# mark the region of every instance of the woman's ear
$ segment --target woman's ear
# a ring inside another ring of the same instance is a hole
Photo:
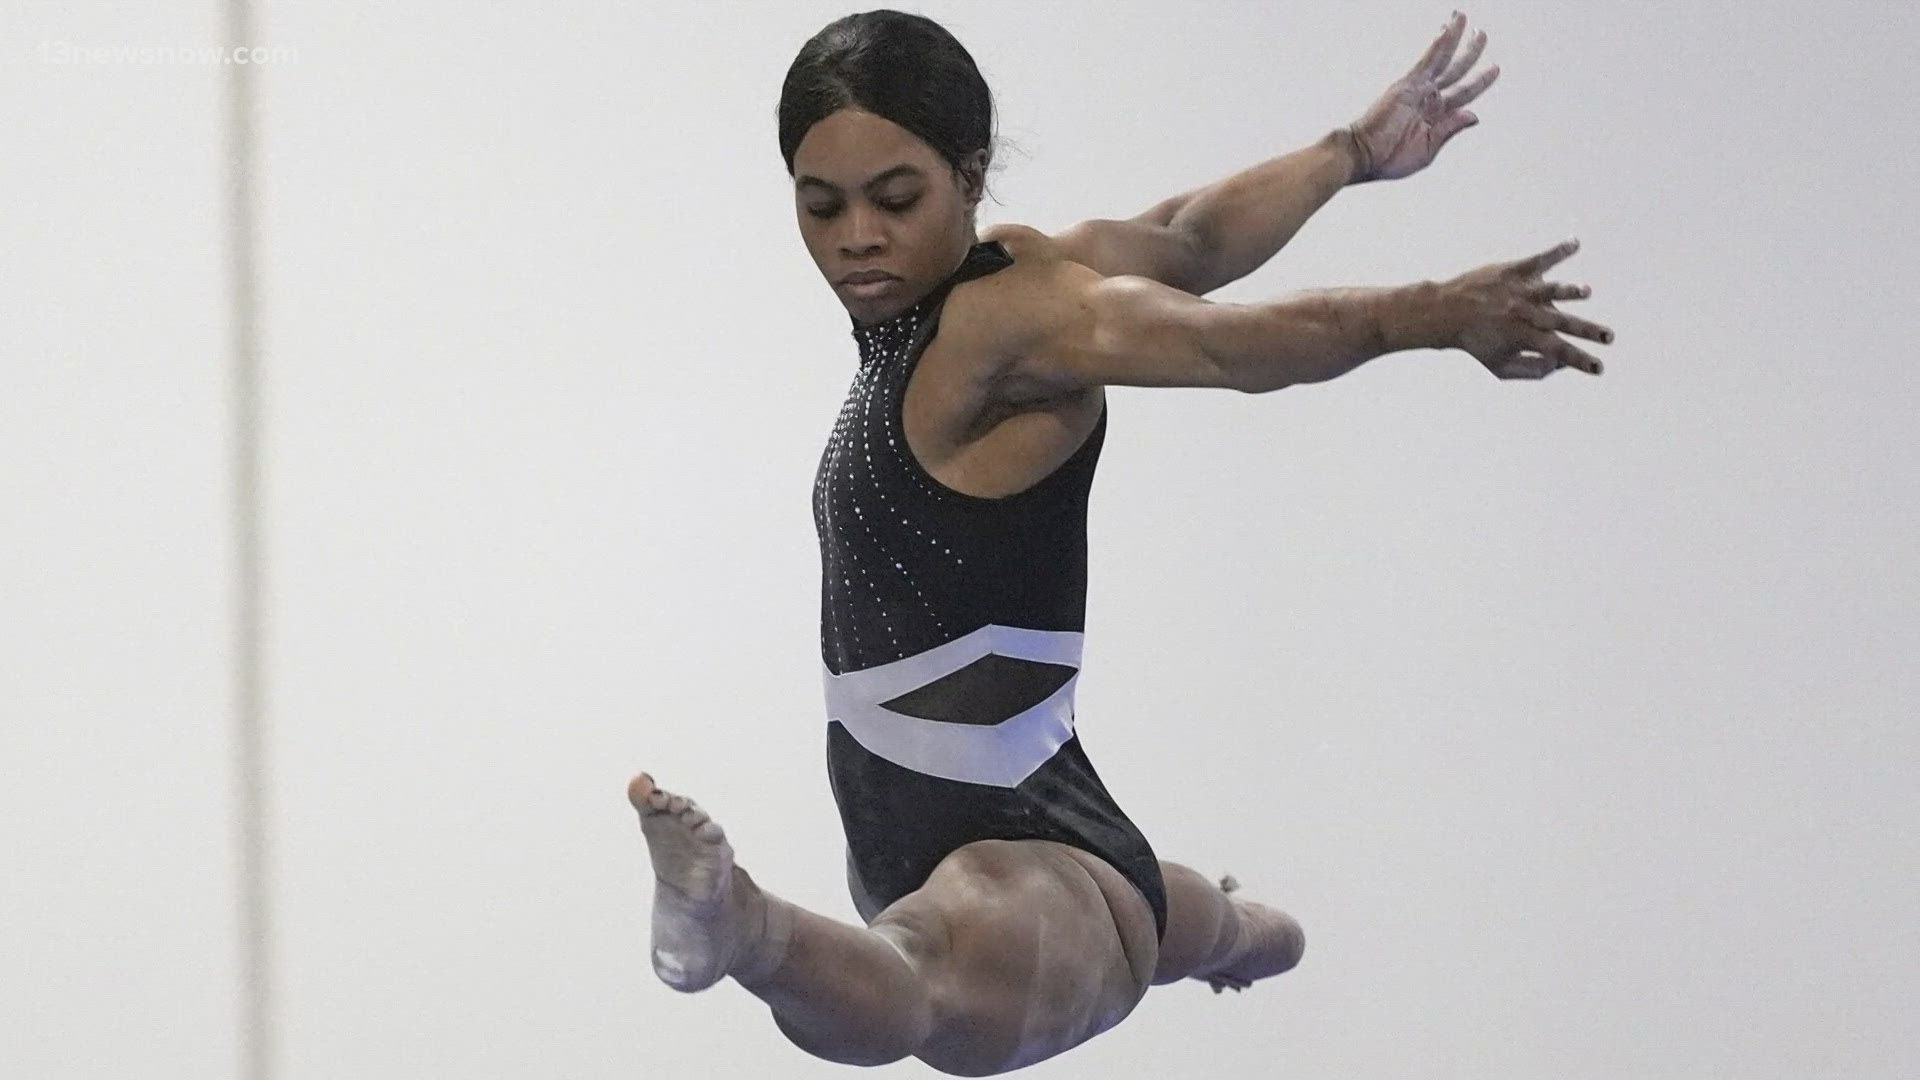
[[[982,149],[974,152],[962,160],[962,167],[959,172],[964,181],[963,194],[970,207],[977,206],[984,194],[985,175],[988,163],[988,150]]]

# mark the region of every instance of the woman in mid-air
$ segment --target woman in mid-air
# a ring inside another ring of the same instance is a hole
[[[776,1026],[801,1049],[832,1061],[870,1066],[911,1055],[951,1075],[994,1075],[1052,1057],[1121,1022],[1151,986],[1191,977],[1237,990],[1298,964],[1305,940],[1295,920],[1157,856],[1105,789],[1074,733],[1073,700],[1084,628],[1087,494],[1106,429],[1104,386],[1219,387],[1254,393],[1331,379],[1378,355],[1409,349],[1465,349],[1499,378],[1538,379],[1565,365],[1598,376],[1601,363],[1557,334],[1611,342],[1612,332],[1554,307],[1590,290],[1541,280],[1575,245],[1409,287],[1323,290],[1276,302],[1226,305],[1199,297],[1258,268],[1341,186],[1414,174],[1476,117],[1462,110],[1497,77],[1496,67],[1462,84],[1486,43],[1482,33],[1455,59],[1466,23],[1460,14],[1363,117],[1302,150],[1164,203],[1129,221],[1091,220],[1055,236],[1007,223],[976,234],[975,213],[991,158],[992,100],[970,56],[946,30],[924,17],[882,10],[840,18],[805,44],[784,79],[778,130],[806,248],[850,315],[860,363],[819,465],[812,499],[823,564],[821,630],[831,783],[847,837],[845,875],[864,927],[810,913],[764,890],[738,865],[718,823],[694,802],[640,774],[629,785],[656,875],[652,922],[654,970],[670,987],[696,992],[728,975],[771,1007]]]

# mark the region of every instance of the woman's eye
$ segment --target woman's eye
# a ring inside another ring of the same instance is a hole
[[[918,195],[902,200],[893,200],[881,201],[877,203],[882,209],[892,213],[901,213],[911,208],[918,202]],[[838,214],[840,208],[837,204],[829,207],[819,208],[810,208],[806,211],[812,216],[818,219],[828,219]]]

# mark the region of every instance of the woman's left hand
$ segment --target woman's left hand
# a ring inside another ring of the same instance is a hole
[[[1440,91],[1458,82],[1480,57],[1486,42],[1485,32],[1479,32],[1465,53],[1455,60],[1454,55],[1465,29],[1465,16],[1457,11],[1436,40],[1408,73],[1396,81],[1360,120],[1350,126],[1358,158],[1351,183],[1407,177],[1430,164],[1440,148],[1458,132],[1479,123],[1478,117],[1463,108],[1494,82],[1500,70],[1496,64],[1470,82],[1443,97]]]

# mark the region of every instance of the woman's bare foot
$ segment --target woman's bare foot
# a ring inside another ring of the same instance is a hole
[[[767,902],[743,870],[736,870],[733,851],[720,825],[688,798],[660,790],[644,772],[629,783],[628,798],[638,813],[656,878],[652,923],[652,962],[657,975],[672,988],[685,992],[701,991],[748,962],[764,934]]]
[[[1258,902],[1229,897],[1240,918],[1240,938],[1221,967],[1196,977],[1210,984],[1216,994],[1227,988],[1240,992],[1256,980],[1285,972],[1297,965],[1304,951],[1304,934],[1297,921],[1282,911]],[[1239,883],[1229,874],[1220,880],[1221,891],[1231,894],[1239,888]]]

